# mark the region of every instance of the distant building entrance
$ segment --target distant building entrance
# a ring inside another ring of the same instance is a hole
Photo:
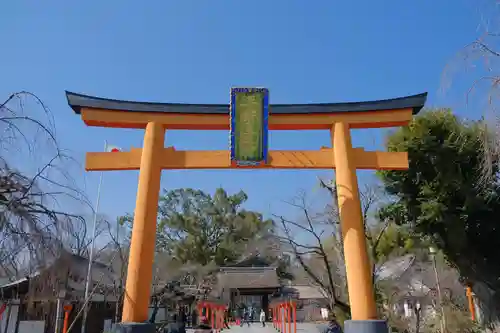
[[[257,320],[262,308],[269,315],[269,304],[272,297],[280,295],[282,287],[277,274],[276,267],[272,267],[267,261],[259,257],[250,257],[234,265],[223,267],[219,270],[216,292],[219,294],[214,296],[222,298],[228,303],[232,315],[240,316],[243,309],[251,310],[251,314],[253,314],[253,320]]]

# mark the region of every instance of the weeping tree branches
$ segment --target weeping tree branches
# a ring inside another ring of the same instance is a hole
[[[66,245],[60,238],[61,228],[76,223],[85,223],[81,215],[70,212],[72,207],[74,211],[79,210],[81,205],[88,206],[88,202],[70,175],[71,164],[76,162],[59,146],[56,138],[54,121],[51,112],[37,96],[29,92],[20,92],[11,95],[0,105],[0,264],[4,272],[10,276],[16,275],[20,266],[30,263],[35,266],[43,262],[43,256],[55,254]]]
[[[500,115],[498,102],[500,94],[500,27],[498,23],[499,8],[497,2],[488,0],[478,4],[478,10],[481,14],[481,20],[478,25],[479,34],[477,38],[460,49],[455,56],[447,65],[443,72],[443,85],[446,90],[450,90],[452,83],[458,82],[454,90],[461,89],[462,82],[466,83],[464,93],[466,106],[471,106],[478,116],[485,121],[481,139],[482,161],[482,181],[480,185],[485,185],[498,178],[498,174],[495,170],[500,157]]]

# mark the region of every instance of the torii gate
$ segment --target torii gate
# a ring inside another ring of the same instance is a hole
[[[157,212],[162,169],[227,169],[244,167],[251,168],[292,169],[336,169],[336,182],[352,320],[345,323],[345,332],[388,332],[385,322],[376,320],[377,314],[360,204],[356,173],[356,169],[403,170],[408,168],[408,158],[405,152],[374,152],[352,147],[350,129],[394,127],[407,125],[414,114],[418,113],[425,104],[427,93],[394,99],[364,102],[316,104],[284,104],[268,105],[268,93],[266,89],[232,89],[231,104],[194,104],[146,103],[107,99],[66,92],[68,103],[88,126],[145,129],[143,147],[126,152],[91,152],[86,155],[86,171],[140,170],[122,320],[123,327],[128,326],[127,331],[149,332],[151,327],[142,323],[147,320],[155,241]],[[232,149],[217,151],[179,151],[172,147],[164,147],[165,130],[231,130]],[[272,130],[330,130],[332,147],[309,151],[267,151],[267,129]],[[257,113],[255,107],[258,103],[260,108]]]

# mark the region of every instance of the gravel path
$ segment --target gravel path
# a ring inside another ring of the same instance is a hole
[[[224,333],[278,333],[278,331],[273,327],[271,323],[267,323],[266,327],[262,327],[260,323],[254,323],[249,326],[244,325],[243,327],[237,326],[231,326],[231,329],[221,331]],[[316,324],[310,323],[297,323],[297,333],[320,333],[320,330]],[[193,330],[188,330],[188,333],[195,331]]]

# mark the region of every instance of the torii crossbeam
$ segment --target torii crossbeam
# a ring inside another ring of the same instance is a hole
[[[156,225],[161,173],[161,169],[230,169],[243,167],[233,164],[231,151],[179,151],[172,147],[164,147],[165,130],[229,130],[232,124],[230,106],[226,104],[195,104],[145,103],[106,99],[66,92],[69,105],[88,126],[145,129],[143,148],[134,148],[127,152],[102,153],[98,152],[86,153],[86,171],[140,170],[131,244],[122,321],[126,323],[141,323],[147,321],[156,231]],[[407,125],[415,114],[425,105],[427,93],[394,99],[366,102],[346,103],[271,105],[265,123],[269,130],[330,130],[333,147],[312,151],[269,151],[264,163],[245,167],[256,168],[285,169],[336,169],[336,182],[352,318],[345,331],[359,329],[359,325],[364,325],[363,330],[378,332],[381,324],[373,321],[377,317],[371,274],[371,268],[367,251],[356,176],[356,169],[374,169],[403,170],[408,168],[407,152],[371,152],[352,147],[350,129],[394,127]]]

